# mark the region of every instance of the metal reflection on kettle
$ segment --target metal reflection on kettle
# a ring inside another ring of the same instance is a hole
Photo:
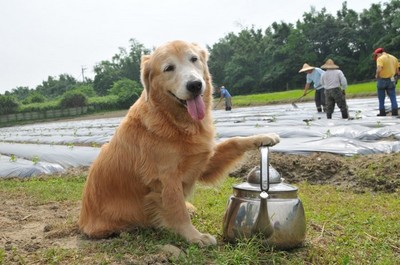
[[[229,198],[223,221],[223,233],[224,239],[231,242],[235,242],[240,238],[249,238],[257,235],[262,237],[268,245],[281,249],[289,249],[301,246],[304,241],[306,233],[306,223],[304,209],[301,201],[298,197],[298,188],[284,182],[280,175],[273,167],[269,165],[269,147],[260,147],[261,157],[260,166],[255,167],[247,176],[247,181],[233,186],[233,195]]]

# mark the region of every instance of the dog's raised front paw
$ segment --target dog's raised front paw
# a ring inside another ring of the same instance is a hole
[[[280,138],[278,134],[274,133],[269,133],[271,134],[264,134],[253,136],[257,138],[256,139],[255,144],[258,146],[256,147],[265,146],[273,146],[280,142]]]

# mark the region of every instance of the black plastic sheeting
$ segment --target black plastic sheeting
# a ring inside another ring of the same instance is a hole
[[[349,156],[371,154],[400,152],[400,119],[396,117],[376,117],[378,103],[376,98],[348,100],[349,110],[351,119],[347,120],[341,118],[341,114],[337,107],[332,119],[328,120],[324,113],[317,113],[314,103],[296,103],[297,108],[289,104],[242,108],[235,108],[231,111],[218,110],[214,111],[215,126],[217,131],[217,142],[235,136],[245,136],[264,133],[276,133],[280,135],[281,142],[270,149],[275,152],[306,154],[312,152],[326,152]],[[62,171],[70,167],[89,166],[98,154],[100,146],[109,141],[123,118],[117,118],[75,121],[46,123],[0,128],[0,177],[28,177],[40,174],[50,174]]]

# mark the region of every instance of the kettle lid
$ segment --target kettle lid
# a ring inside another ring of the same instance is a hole
[[[247,182],[249,183],[256,184],[260,184],[260,168],[259,166],[255,166],[249,173],[247,176]],[[281,182],[281,177],[279,173],[276,169],[269,165],[269,183],[272,184],[276,184]]]

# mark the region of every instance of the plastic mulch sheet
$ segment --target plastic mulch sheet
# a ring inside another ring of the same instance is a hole
[[[370,154],[400,152],[400,119],[394,116],[377,117],[378,98],[348,100],[350,119],[342,119],[340,110],[336,107],[331,120],[326,119],[325,113],[317,113],[313,102],[303,103],[296,103],[297,108],[289,104],[242,108],[233,108],[232,111],[218,110],[213,111],[214,123],[217,133],[217,142],[235,136],[246,136],[265,133],[276,133],[280,135],[282,141],[270,150],[275,152],[306,154],[312,152],[326,152],[349,156]],[[0,128],[0,177],[10,176],[25,177],[41,173],[50,174],[64,170],[69,167],[89,166],[98,154],[100,146],[109,141],[123,118],[117,118],[45,123]],[[391,106],[387,99],[386,105]]]

